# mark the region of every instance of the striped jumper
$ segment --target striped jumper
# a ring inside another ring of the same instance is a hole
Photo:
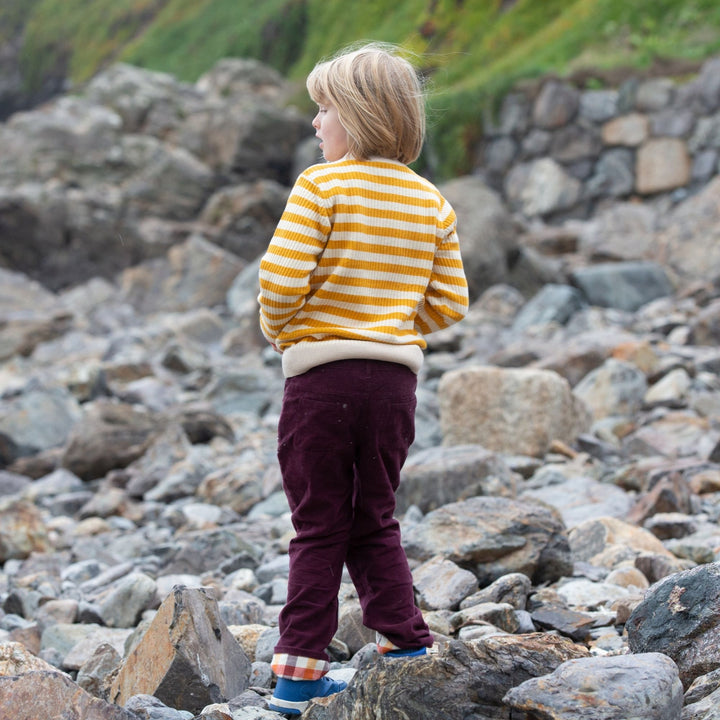
[[[454,210],[433,185],[401,162],[385,159],[358,160],[344,159],[307,168],[298,178],[260,267],[260,325],[265,338],[283,353],[283,370],[286,377],[298,375],[317,365],[342,359],[365,358],[401,363],[418,372],[423,362],[424,335],[451,325],[464,317],[468,306],[467,285],[461,261]]]

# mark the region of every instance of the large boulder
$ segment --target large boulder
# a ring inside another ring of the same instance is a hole
[[[709,563],[666,577],[654,585],[647,591],[642,602],[634,609],[626,625],[630,650],[635,653],[661,652],[673,659],[678,667],[683,685],[686,689],[696,678],[720,667],[720,563]]]
[[[678,720],[683,709],[683,688],[678,676],[678,669],[671,659],[659,652],[638,655],[598,657],[574,659],[564,663],[549,675],[530,679],[509,691],[503,701],[513,709],[554,720],[626,720],[631,717],[635,720]]]
[[[507,710],[501,699],[510,688],[530,678],[546,675],[567,660],[586,656],[587,650],[565,639],[538,634],[495,636],[472,642],[453,641],[437,654],[404,662],[382,659],[359,672],[344,692],[312,703],[302,716],[308,720],[395,720],[400,717],[415,718],[442,718],[446,720],[462,720],[466,718],[507,718]]]
[[[589,428],[590,418],[587,408],[573,393],[568,382],[554,371],[472,366],[448,372],[442,378],[438,389],[443,443],[448,445],[479,444],[495,452],[541,456],[549,449],[553,441],[558,440],[571,444],[577,436]]]
[[[430,512],[420,521],[403,528],[403,544],[409,558],[422,561],[441,556],[475,573],[483,586],[509,573],[524,573],[536,583],[551,582],[572,573],[572,559],[564,525],[556,513],[547,506],[533,501],[521,502],[507,498],[495,497],[474,497],[464,501],[449,504]]]
[[[519,229],[499,195],[488,187],[479,177],[467,176],[446,182],[441,186],[441,190],[456,212],[461,251],[471,300],[478,298],[487,287],[507,281],[511,258],[517,253]]]
[[[139,643],[125,660],[110,689],[110,699],[122,706],[133,696],[139,694],[153,695],[171,707],[197,714],[207,705],[236,697],[249,687],[250,661],[221,618],[217,602],[208,589],[177,586],[165,600]]]

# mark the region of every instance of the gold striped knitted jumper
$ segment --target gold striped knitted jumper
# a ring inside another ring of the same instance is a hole
[[[417,373],[423,362],[424,335],[450,325],[464,317],[468,306],[467,285],[460,255],[454,210],[431,183],[400,162],[380,158],[363,161],[347,159],[310,167],[299,176],[260,267],[260,325],[265,338],[283,352],[283,369],[286,377],[297,375],[319,364],[348,358],[367,358],[402,363]]]

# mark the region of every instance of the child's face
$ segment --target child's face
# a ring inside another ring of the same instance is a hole
[[[348,153],[348,139],[347,132],[340,122],[337,110],[334,105],[326,101],[318,105],[318,112],[312,122],[312,126],[316,129],[316,135],[321,141],[320,146],[326,161],[330,162],[341,159]]]

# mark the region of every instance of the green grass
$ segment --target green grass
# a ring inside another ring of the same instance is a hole
[[[649,68],[659,61],[670,59],[698,61],[720,51],[720,2],[711,0],[349,0],[0,0],[0,35],[26,26],[22,66],[27,87],[38,87],[49,72],[66,63],[73,82],[82,83],[107,64],[119,60],[171,73],[186,81],[193,81],[224,56],[250,56],[268,63],[299,82],[318,60],[360,40],[390,41],[422,55],[423,70],[430,79],[430,135],[425,161],[442,178],[468,171],[483,116],[514,83],[548,74],[568,75],[591,68],[598,72],[591,82],[602,86],[602,72],[622,68]],[[298,96],[298,103],[310,105],[306,98]]]

